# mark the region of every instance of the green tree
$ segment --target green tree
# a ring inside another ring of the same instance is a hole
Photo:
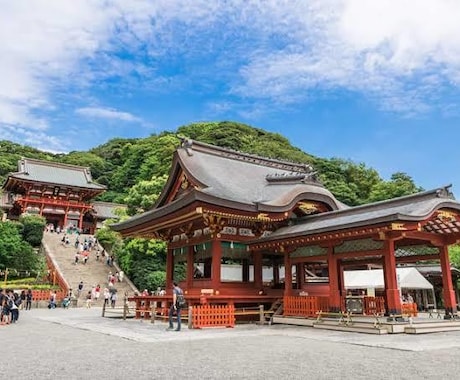
[[[166,247],[165,243],[160,241],[147,239],[125,239],[123,246],[116,250],[116,257],[120,266],[123,270],[130,278],[139,289],[148,289],[152,290],[159,286],[163,286],[164,284],[159,285],[154,281],[159,281],[159,274],[153,275],[156,272],[165,272],[166,252]]]
[[[110,229],[109,225],[116,222],[110,219],[105,221],[102,227],[96,231],[95,237],[97,238],[99,243],[109,252],[111,252],[115,250],[123,244],[123,241],[120,234]]]
[[[450,261],[456,268],[460,269],[460,245],[456,244],[449,247],[449,253]]]
[[[22,233],[23,239],[34,247],[39,247],[41,243],[43,236],[43,232],[46,224],[46,220],[44,217],[36,215],[29,215],[25,214],[20,217],[19,221],[22,225]]]
[[[94,179],[101,177],[106,171],[108,166],[107,162],[101,157],[93,153],[89,152],[82,152],[74,151],[61,156],[61,162],[68,164],[86,167],[88,167],[91,169],[91,173]]]
[[[161,193],[168,178],[167,175],[163,175],[159,177],[153,177],[150,181],[142,180],[135,184],[129,191],[124,201],[129,207],[129,213],[132,215],[141,211],[150,209],[154,204],[158,198]]]
[[[384,200],[412,194],[422,191],[423,189],[415,184],[413,180],[410,176],[405,173],[397,172],[392,175],[390,181],[387,182],[383,181],[376,184],[373,188],[370,195],[369,200],[372,202]]]
[[[30,244],[23,240],[22,233],[23,226],[19,223],[15,222],[7,221],[5,222],[0,222],[0,268],[4,269],[6,268],[18,270],[29,270],[31,271],[36,270],[39,265],[39,258]]]

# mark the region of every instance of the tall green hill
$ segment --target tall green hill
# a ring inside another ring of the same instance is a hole
[[[395,172],[388,181],[383,180],[375,169],[367,167],[365,163],[357,163],[341,158],[322,158],[313,156],[292,145],[286,138],[281,135],[240,123],[227,121],[195,123],[179,127],[175,132],[164,132],[144,138],[130,139],[115,138],[88,151],[73,151],[67,154],[53,154],[7,141],[0,141],[0,180],[2,184],[8,173],[17,170],[17,161],[22,157],[42,159],[90,167],[95,181],[108,186],[108,191],[101,196],[100,200],[128,203],[131,207],[131,213],[147,209],[154,203],[165,182],[170,168],[172,155],[178,144],[181,136],[224,147],[261,156],[311,164],[318,172],[323,184],[341,201],[352,206],[409,194],[423,190],[415,184],[410,176],[404,173]]]

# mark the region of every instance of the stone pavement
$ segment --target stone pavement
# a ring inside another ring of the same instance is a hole
[[[22,312],[18,325],[0,326],[0,346],[4,369],[14,366],[14,377],[22,379],[128,379],[265,379],[411,379],[458,378],[460,369],[458,358],[460,353],[460,332],[453,332],[413,336],[404,334],[380,336],[332,331],[317,330],[312,328],[276,325],[272,326],[238,325],[232,329],[215,329],[189,330],[185,328],[180,332],[165,331],[166,323],[102,318],[100,308],[86,309],[36,309],[29,312]]]

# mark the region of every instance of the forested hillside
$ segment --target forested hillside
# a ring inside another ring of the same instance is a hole
[[[176,132],[165,132],[140,139],[113,139],[102,145],[85,151],[54,155],[7,141],[0,141],[0,178],[2,184],[8,173],[17,170],[17,161],[22,157],[44,159],[90,167],[95,181],[107,186],[108,190],[99,199],[128,204],[130,215],[151,208],[166,182],[174,151],[180,142],[179,137],[186,137],[216,145],[262,156],[310,164],[314,167],[323,183],[339,200],[351,206],[413,193],[421,190],[413,181],[410,176],[404,173],[394,173],[390,180],[384,181],[375,169],[367,167],[365,163],[356,163],[340,158],[325,158],[315,157],[295,147],[283,136],[235,122],[211,122],[193,124],[179,127]],[[105,227],[98,231],[97,236],[100,242],[113,253],[124,271],[133,281],[139,289],[155,289],[159,286],[165,286],[165,272],[166,250],[164,242],[141,239],[122,239],[109,228]],[[177,265],[175,279],[179,280],[183,278],[185,269]]]
[[[407,173],[394,173],[388,181],[383,180],[375,169],[370,168],[364,163],[357,163],[341,158],[325,158],[315,157],[291,145],[287,139],[279,134],[272,133],[240,123],[218,122],[196,123],[179,127],[176,132],[165,132],[140,139],[113,139],[104,144],[87,151],[74,151],[67,154],[52,154],[7,141],[0,141],[0,178],[2,184],[8,173],[17,170],[17,161],[22,157],[44,159],[90,167],[95,181],[108,186],[108,191],[101,196],[101,200],[125,203],[131,206],[131,213],[151,207],[160,192],[166,180],[174,150],[179,144],[179,136],[183,136],[211,144],[268,157],[310,164],[317,170],[324,185],[341,201],[351,206],[413,193],[421,190]]]

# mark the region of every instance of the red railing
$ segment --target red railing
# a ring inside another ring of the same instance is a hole
[[[46,262],[50,272],[49,271],[49,276],[51,276],[47,279],[54,285],[55,285],[59,286],[62,291],[66,294],[68,293],[69,289],[69,287],[67,283],[64,279],[60,272],[61,271],[58,271],[53,261],[50,256],[46,253]]]
[[[328,297],[306,296],[285,296],[284,299],[283,311],[283,315],[288,316],[316,317],[318,312],[321,311],[325,312],[329,311],[329,301]]]
[[[363,313],[366,315],[383,315],[385,312],[385,302],[383,297],[369,297],[365,296],[367,297],[363,297]]]
[[[192,327],[200,329],[206,327],[235,327],[235,309],[233,305],[203,305],[199,306],[192,306]]]
[[[418,313],[417,304],[415,303],[404,303],[400,306],[402,306],[402,314],[405,315],[415,317],[417,317]]]
[[[32,290],[32,293],[33,301],[48,301],[50,300],[51,292],[48,290]],[[62,290],[58,290],[57,292],[56,290],[56,298],[59,302],[60,301],[66,296],[66,292]]]

